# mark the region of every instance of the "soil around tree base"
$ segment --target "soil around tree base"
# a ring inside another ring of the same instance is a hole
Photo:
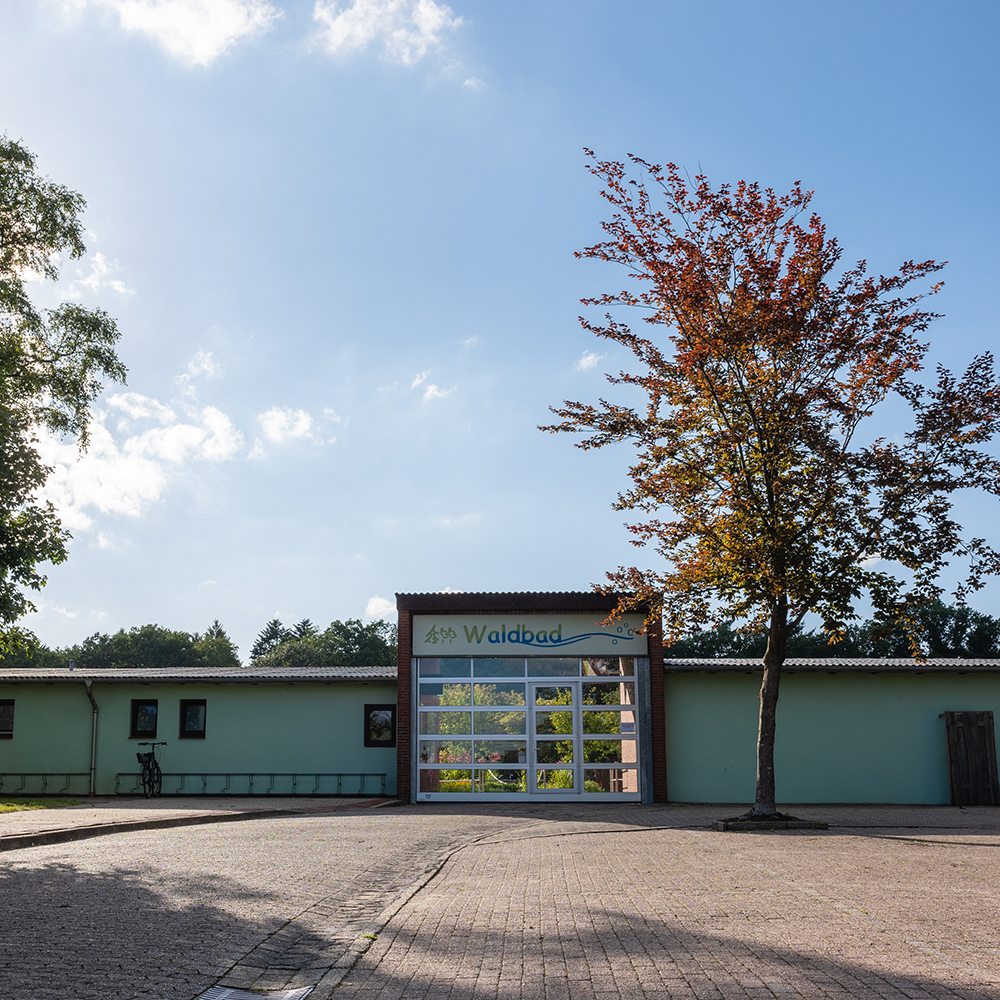
[[[711,828],[718,832],[727,832],[809,829],[816,830],[825,830],[829,827],[825,821],[802,819],[786,814],[776,813],[772,816],[756,816],[746,815],[714,821]]]

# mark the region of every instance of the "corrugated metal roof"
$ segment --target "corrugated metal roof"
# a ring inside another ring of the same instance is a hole
[[[853,658],[818,657],[814,658],[787,658],[781,670],[788,673],[801,672],[940,673],[1000,672],[1000,659],[930,658],[922,663],[910,658]],[[685,658],[663,660],[666,673],[703,672],[762,672],[762,663],[760,658]]]
[[[128,682],[191,683],[250,683],[313,682],[332,683],[358,681],[396,681],[396,666],[339,666],[305,669],[282,668],[262,669],[253,667],[220,669],[194,667],[154,669],[134,668],[95,670],[71,670],[67,668],[4,668],[0,665],[0,683],[32,681],[47,683],[80,682],[90,680],[96,683]]]
[[[616,595],[586,591],[582,592],[462,592],[396,593],[397,609],[415,611],[476,612],[486,612],[490,611],[524,613],[543,611],[556,611],[564,613],[598,611],[608,612],[616,606],[618,599]]]

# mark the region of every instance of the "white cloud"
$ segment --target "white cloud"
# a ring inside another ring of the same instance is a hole
[[[78,268],[76,273],[80,276],[74,280],[69,287],[68,294],[70,298],[79,298],[84,291],[95,292],[105,288],[109,288],[119,294],[126,295],[134,293],[134,289],[127,287],[123,281],[114,276],[124,269],[117,260],[109,261],[102,253],[98,252],[90,259],[91,271],[85,277],[82,269]]]
[[[265,33],[283,13],[266,0],[71,0],[65,6],[80,9],[90,7],[116,12],[123,30],[142,33],[158,42],[171,55],[190,66],[207,66],[238,42],[251,39]]]
[[[176,414],[168,407],[149,397],[136,393],[129,392],[110,396],[107,402],[111,407],[121,410],[133,419],[153,418],[158,420],[161,424],[168,424],[176,420]]]
[[[575,364],[575,369],[580,372],[587,371],[594,368],[604,356],[587,350]]]
[[[300,409],[295,410],[285,407],[273,407],[265,412],[258,415],[258,419],[262,427],[265,437],[270,441],[278,443],[295,438],[311,438],[312,417],[305,411]]]
[[[453,389],[443,390],[434,384],[429,384],[426,389],[423,396],[423,401],[428,401],[433,399],[442,398],[448,395],[455,390]]]
[[[466,349],[471,349],[477,346],[479,342],[479,336],[473,335],[462,340],[462,346]]]
[[[243,437],[227,416],[214,407],[205,407],[198,416],[200,423],[178,423],[171,410],[146,397],[132,393],[110,398],[109,404],[137,419],[160,420],[161,425],[126,437],[119,443],[106,425],[111,412],[100,413],[91,425],[91,442],[82,456],[74,444],[41,431],[38,449],[42,459],[54,469],[40,495],[54,503],[69,530],[87,530],[93,527],[92,508],[103,513],[137,517],[162,496],[175,473],[173,469],[192,459],[215,463],[232,458],[242,447]],[[111,547],[111,542],[101,533],[96,540],[102,548]]]
[[[463,81],[463,86],[472,89],[479,90],[483,85],[483,81],[479,78],[472,76]]]
[[[424,382],[430,373],[431,370],[428,369],[416,375],[411,383],[411,389],[415,389]]]
[[[214,358],[212,353],[203,351],[199,349],[189,363],[187,369],[187,375],[192,376],[205,375],[211,378],[216,378],[221,376],[222,372],[221,368]]]
[[[325,49],[332,54],[348,53],[366,48],[372,44],[381,45],[385,59],[398,64],[411,65],[423,58],[429,51],[442,47],[444,33],[458,28],[463,22],[449,7],[434,0],[355,0],[349,5],[343,6],[334,0],[316,0],[312,16],[319,26],[317,37]]]
[[[344,419],[339,416],[336,411],[331,408],[324,408],[323,414],[326,419],[335,424],[344,425],[345,423]]]
[[[369,618],[376,618],[395,619],[397,613],[395,604],[391,601],[376,595],[370,598],[367,603],[365,612],[365,616]]]
[[[222,370],[212,354],[199,349],[189,362],[186,371],[175,378],[182,403],[189,411],[193,411],[197,404],[197,395],[192,381],[201,375],[210,378],[218,378],[222,376]]]

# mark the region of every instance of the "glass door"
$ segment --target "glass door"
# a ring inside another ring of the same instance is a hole
[[[529,791],[535,793],[576,795],[581,792],[580,771],[581,755],[580,680],[565,678],[543,682],[529,682],[528,716],[530,758]]]

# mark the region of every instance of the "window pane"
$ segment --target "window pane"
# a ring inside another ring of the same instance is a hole
[[[155,738],[157,731],[157,700],[132,700],[131,705],[131,738],[148,737]]]
[[[600,677],[609,676],[634,676],[634,657],[588,657],[583,660],[583,675]]]
[[[475,755],[474,759],[476,763],[499,764],[509,764],[526,763],[527,745],[525,740],[485,740],[477,739],[475,745]]]
[[[14,721],[14,700],[4,700],[0,702],[0,735],[12,736]]]
[[[420,762],[426,764],[466,764],[471,762],[472,756],[472,740],[427,741],[421,740],[420,745]]]
[[[635,686],[632,681],[614,683],[583,683],[582,688],[582,705],[635,705]]]
[[[574,773],[572,769],[537,769],[536,774],[536,784],[539,789],[561,789],[572,790],[574,786]]]
[[[435,772],[439,777],[439,791],[456,793],[463,792],[467,793],[472,791],[472,770],[443,770]]]
[[[524,658],[477,658],[473,662],[473,674],[477,677],[523,677],[525,672],[525,663]]]
[[[535,747],[537,764],[574,764],[573,753],[573,740],[537,740]]]
[[[420,706],[443,705],[465,706],[470,704],[471,685],[467,683],[420,683],[419,688],[419,702]]]
[[[475,713],[475,730],[476,734],[518,735],[526,733],[526,713],[522,711],[480,711]]]
[[[422,658],[418,661],[418,672],[422,676],[459,677],[470,677],[471,662],[469,658],[448,657],[436,658]]]
[[[525,705],[525,684],[505,683],[492,684],[476,683],[474,687],[475,704],[479,706],[500,705]]]
[[[572,705],[572,700],[573,688],[569,686],[549,687],[535,687],[535,704],[540,706],[545,705],[561,705],[568,706]]]
[[[477,772],[477,791],[493,794],[498,793],[510,793],[527,792],[527,778],[526,771],[507,768],[492,767]]]
[[[471,735],[471,712],[456,711],[452,712],[427,712],[421,711],[419,717],[419,734],[434,735]]]
[[[583,710],[583,734],[621,734],[634,735],[636,731],[635,724],[635,712],[630,710],[620,711],[593,711]]]
[[[583,763],[633,763],[637,762],[635,740],[584,740],[583,745]]]
[[[584,770],[584,792],[639,793],[638,771],[633,768],[597,768]]]
[[[389,743],[393,737],[392,717],[393,713],[391,709],[374,709],[368,712],[368,722],[369,740],[373,743]]]
[[[529,676],[580,676],[580,660],[575,657],[551,657],[549,658],[528,658],[527,663],[527,672]]]
[[[564,734],[568,735],[572,733],[572,711],[535,711],[535,733],[540,735],[547,734]]]
[[[181,736],[203,736],[205,732],[206,706],[205,701],[193,701],[181,700]]]

